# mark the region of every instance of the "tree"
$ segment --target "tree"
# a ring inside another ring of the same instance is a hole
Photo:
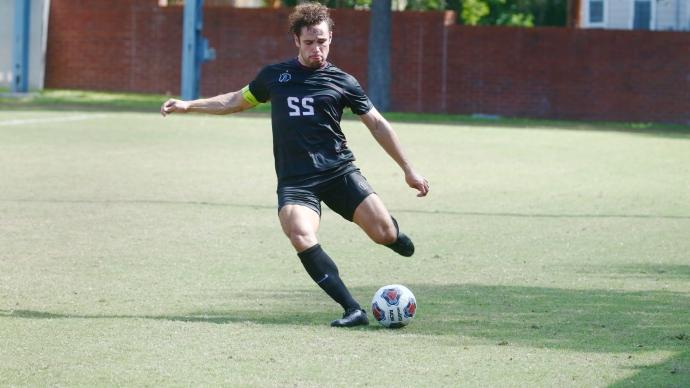
[[[578,0],[395,0],[389,1],[384,1],[397,10],[429,11],[450,10],[457,12],[457,23],[467,25],[497,25],[531,27],[536,26],[566,26],[569,9],[568,5],[576,4]],[[371,8],[378,5],[379,0],[320,0],[320,2],[332,8]],[[284,6],[294,6],[306,0],[274,0],[270,3],[280,2]]]
[[[466,0],[462,2],[462,7],[458,15],[459,19],[462,24],[471,25],[478,25],[483,18],[490,14],[490,8],[485,0]]]
[[[566,26],[566,20],[568,0],[460,0],[459,23],[469,25],[501,25],[531,27],[536,26]]]

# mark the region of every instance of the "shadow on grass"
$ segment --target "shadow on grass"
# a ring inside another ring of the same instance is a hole
[[[474,285],[441,286],[429,285],[411,285],[419,301],[419,324],[410,328],[423,333],[437,335],[453,334],[486,339],[493,342],[552,348],[563,348],[587,351],[614,352],[667,349],[683,345],[690,345],[690,298],[689,294],[659,291],[570,290],[554,288]]]
[[[631,265],[620,266],[607,269],[612,275],[629,277],[630,278],[646,278],[671,279],[686,280],[690,281],[690,265],[666,265],[644,264],[629,264]]]
[[[685,350],[672,356],[663,362],[652,365],[642,365],[635,367],[636,373],[630,377],[619,381],[609,386],[609,388],[648,387],[656,387],[660,386],[669,387],[686,387],[690,386],[690,350]]]
[[[628,351],[670,349],[681,345],[690,347],[690,294],[656,291],[573,290],[553,288],[514,286],[493,286],[470,284],[447,285],[409,284],[419,302],[419,311],[414,323],[404,330],[409,333],[446,336],[453,335],[483,339],[492,342],[602,352],[624,352]],[[332,319],[334,309],[319,311],[323,306],[314,304],[314,297],[321,294],[319,289],[286,291],[274,298],[266,290],[245,290],[238,298],[265,300],[268,307],[262,306],[249,310],[229,308],[168,315],[134,315],[130,314],[100,315],[71,314],[24,310],[0,310],[0,316],[33,319],[148,319],[222,324],[236,322],[249,322],[268,325],[322,325]],[[354,295],[368,295],[378,286],[353,288]],[[379,329],[376,324],[368,329]]]
[[[659,365],[641,365],[634,376],[620,386],[660,380],[671,382],[690,381],[690,296],[686,293],[651,291],[574,290],[553,288],[514,286],[408,284],[419,301],[418,314],[413,323],[402,331],[408,334],[469,337],[484,343],[502,346],[523,346],[593,352],[611,352],[628,354],[651,351],[670,351],[675,355]],[[230,308],[169,315],[83,315],[24,310],[0,310],[0,317],[32,319],[146,319],[221,324],[247,322],[262,325],[299,325],[322,326],[334,318],[331,312],[317,311],[323,306],[313,304],[314,296],[321,292],[315,289],[281,293],[280,298],[274,298],[269,308],[258,307],[254,310],[239,310]],[[269,301],[272,297],[264,290],[248,290],[238,297]],[[368,295],[377,286],[353,288],[354,295]],[[375,324],[358,330],[384,330]],[[679,266],[682,271],[687,272],[686,266]]]
[[[0,310],[0,317],[11,317],[31,319],[141,319],[162,320],[182,322],[195,322],[219,324],[248,322],[267,325],[322,325],[328,319],[333,317],[324,313],[299,313],[291,314],[257,310],[236,310],[205,312],[197,312],[188,314],[176,315],[133,315],[123,314],[105,315],[69,314],[55,313],[27,310]]]

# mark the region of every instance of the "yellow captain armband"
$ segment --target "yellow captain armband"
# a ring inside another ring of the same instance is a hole
[[[241,91],[242,95],[245,101],[249,103],[253,106],[255,106],[259,104],[259,102],[249,89],[248,85],[241,89]]]

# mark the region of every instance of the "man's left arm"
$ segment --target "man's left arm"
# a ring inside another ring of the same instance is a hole
[[[405,174],[405,180],[410,187],[418,190],[417,197],[422,197],[427,195],[429,191],[429,184],[427,180],[416,172],[404,153],[398,137],[390,124],[373,106],[368,112],[359,116],[361,120],[370,131],[373,136],[385,151],[398,164]]]

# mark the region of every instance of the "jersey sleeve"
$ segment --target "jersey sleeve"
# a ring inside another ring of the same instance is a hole
[[[347,86],[345,90],[345,95],[347,103],[353,113],[357,115],[363,115],[370,111],[373,107],[373,105],[368,97],[355,78],[350,76],[348,79]]]
[[[250,96],[254,98],[256,102],[261,103],[267,102],[270,98],[270,90],[268,86],[268,82],[269,78],[268,73],[270,72],[268,67],[265,67],[258,73],[254,80],[249,83],[247,90]],[[243,94],[246,100],[248,98],[243,90]]]

